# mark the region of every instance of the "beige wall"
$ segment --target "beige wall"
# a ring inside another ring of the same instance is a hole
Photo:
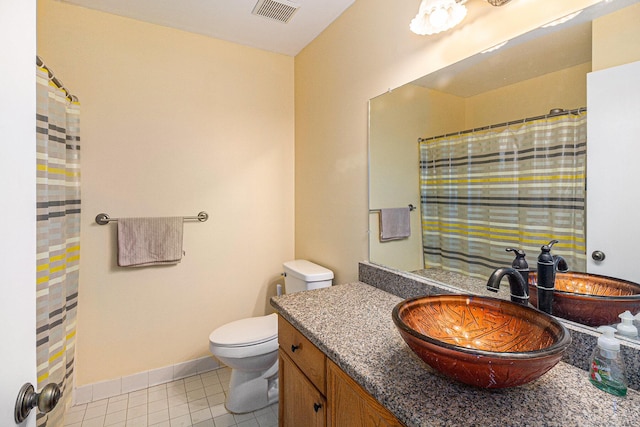
[[[591,63],[589,62],[507,86],[480,94],[466,99],[466,120],[465,129],[484,126],[546,114],[551,108],[574,109],[586,106],[586,74],[591,71]]]
[[[312,259],[335,270],[337,283],[357,279],[357,262],[368,259],[367,144],[367,105],[369,99],[423,75],[490,47],[504,40],[528,31],[542,24],[597,2],[592,0],[510,2],[507,6],[496,8],[485,2],[468,2],[469,8],[483,8],[483,12],[457,29],[431,37],[418,36],[408,31],[408,25],[418,8],[420,0],[389,3],[385,0],[357,0],[350,8],[295,58],[296,133],[296,256]]]
[[[294,151],[293,58],[48,0],[38,0],[38,53],[82,102],[82,243],[79,300],[76,381],[79,386],[187,361],[208,355],[208,335],[214,328],[234,319],[265,313],[280,276],[282,262],[294,257]],[[98,226],[93,219],[101,211],[113,216],[172,216],[195,215],[204,209],[211,216],[207,223],[186,222],[184,226],[184,259],[178,266],[129,269],[115,267],[115,224]]]
[[[418,137],[441,134],[446,129],[460,129],[464,127],[465,99],[409,84],[372,99],[370,103],[369,147],[369,207],[373,209],[403,207],[412,204],[418,209],[411,213],[411,236],[407,239],[384,242],[379,241],[379,212],[370,212],[369,217],[370,241],[369,255],[371,261],[403,270],[415,270],[423,268],[419,180],[419,158]]]
[[[593,26],[593,71],[596,71],[640,60],[640,43],[637,42],[640,38],[640,4],[636,4],[594,21]]]

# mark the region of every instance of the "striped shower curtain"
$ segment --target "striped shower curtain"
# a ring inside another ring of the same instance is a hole
[[[500,128],[446,136],[420,142],[420,179],[422,214],[423,248],[425,268],[439,268],[481,278],[487,278],[495,268],[511,265],[514,255],[504,250],[510,247],[524,249],[530,266],[534,269],[541,246],[554,238],[560,242],[553,247],[553,253],[564,256],[571,270],[583,271],[586,266],[585,217],[586,112],[582,111],[577,113],[538,119]]]
[[[38,413],[37,426],[62,427],[65,408],[70,406],[73,383],[80,244],[80,163],[79,104],[69,100],[66,93],[50,81],[47,69],[36,67],[37,93],[37,157],[36,161],[37,179],[37,265],[36,292],[37,328],[36,332],[38,391],[49,383],[57,383],[62,392],[62,397],[56,408],[48,414]]]

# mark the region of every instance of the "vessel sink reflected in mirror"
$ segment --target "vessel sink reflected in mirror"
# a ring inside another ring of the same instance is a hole
[[[555,318],[535,309],[500,299],[473,295],[433,295],[404,300],[393,309],[392,318],[402,337],[411,349],[430,366],[448,377],[466,384],[483,388],[502,388],[518,386],[539,378],[559,362],[563,353],[571,342],[570,332]]]
[[[556,273],[555,280],[555,288],[553,295],[552,314],[565,319],[591,326],[613,325],[620,322],[619,315],[628,309],[633,314],[640,312],[640,284],[620,279],[592,274],[573,272]],[[537,306],[537,278],[535,272],[529,272],[529,284],[530,302],[533,306]]]

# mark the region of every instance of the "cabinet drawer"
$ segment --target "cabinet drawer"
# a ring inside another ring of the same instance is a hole
[[[286,353],[322,394],[326,394],[326,378],[325,374],[326,364],[326,357],[322,352],[287,321],[279,315],[278,320],[278,335],[279,345],[284,353]]]

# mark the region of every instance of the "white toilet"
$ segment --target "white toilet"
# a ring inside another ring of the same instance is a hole
[[[235,413],[251,412],[274,403],[278,400],[278,362],[277,315],[275,314],[238,320],[224,325],[213,331],[209,337],[211,353],[223,363],[232,369],[229,389],[225,405],[228,411]],[[285,292],[290,293],[332,286],[333,271],[306,260],[292,260],[284,263]]]

